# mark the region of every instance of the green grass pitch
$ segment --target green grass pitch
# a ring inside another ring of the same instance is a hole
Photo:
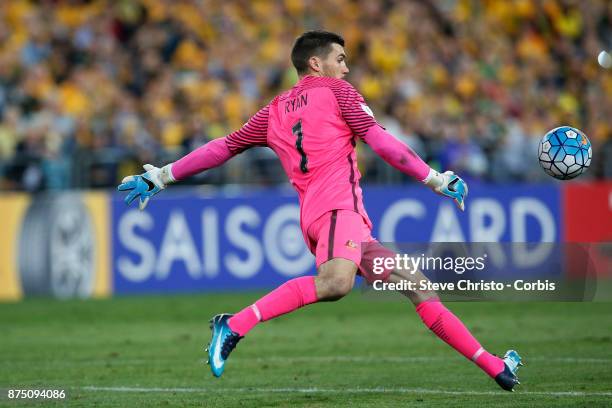
[[[514,394],[501,391],[496,383],[426,330],[408,302],[371,300],[356,292],[336,303],[317,304],[259,326],[241,342],[229,359],[225,374],[219,379],[211,377],[202,348],[209,340],[208,318],[219,312],[234,312],[253,302],[259,293],[235,294],[129,297],[97,301],[74,301],[30,300],[14,304],[0,304],[0,385],[2,406],[49,405],[126,407],[130,406],[313,407],[357,406],[394,407],[402,406],[561,407],[612,407],[612,303],[447,303],[490,351],[500,353],[513,346],[522,354],[526,364],[519,372],[522,384]],[[7,388],[28,389],[65,389],[68,396],[65,401],[12,401],[7,399]]]

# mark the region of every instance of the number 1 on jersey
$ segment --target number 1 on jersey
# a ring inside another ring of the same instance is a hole
[[[301,155],[300,168],[303,173],[307,173],[308,171],[307,165],[308,161],[306,154],[303,149],[303,137],[302,124],[301,119],[292,127],[292,132],[296,137],[296,148],[300,155]]]

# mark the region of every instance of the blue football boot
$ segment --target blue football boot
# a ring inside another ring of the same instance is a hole
[[[239,341],[243,338],[231,330],[228,324],[228,320],[234,315],[231,314],[220,314],[213,317],[210,321],[210,327],[212,331],[212,337],[211,342],[205,350],[208,352],[208,364],[210,365],[212,373],[215,377],[219,377],[223,374],[225,363],[229,355],[236,346]]]
[[[500,387],[504,390],[514,392],[514,385],[521,385],[516,374],[519,367],[523,365],[521,358],[517,352],[513,350],[508,350],[504,356],[503,360],[505,365],[504,370],[495,377],[495,380]]]

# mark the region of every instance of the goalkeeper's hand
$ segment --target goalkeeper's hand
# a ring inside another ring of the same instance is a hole
[[[441,195],[446,196],[454,200],[459,209],[463,211],[465,207],[464,202],[468,194],[468,187],[465,181],[451,171],[447,171],[443,173],[438,173],[441,178],[441,183],[436,186],[432,186],[433,191]]]
[[[161,169],[146,163],[143,167],[147,172],[139,175],[126,176],[118,187],[118,191],[130,191],[124,200],[128,206],[137,198],[139,198],[139,209],[143,210],[146,206],[150,198],[165,188],[170,183],[174,181],[171,171],[171,165],[166,165]]]

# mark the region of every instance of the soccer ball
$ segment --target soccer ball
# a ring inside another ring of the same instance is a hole
[[[544,171],[549,175],[558,179],[565,180],[573,179],[583,173],[591,165],[592,151],[591,144],[587,136],[578,129],[568,126],[561,126],[546,133],[539,144],[538,153],[539,162]]]

